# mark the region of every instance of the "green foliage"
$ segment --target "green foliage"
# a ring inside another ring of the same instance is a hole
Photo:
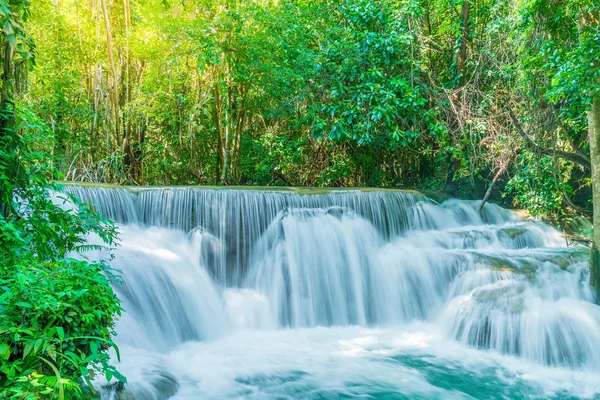
[[[552,158],[538,155],[531,152],[521,153],[516,163],[517,167],[515,175],[511,177],[506,187],[507,194],[512,195],[513,205],[529,210],[534,215],[550,216],[557,220],[565,216],[565,204],[563,192],[568,185],[568,179],[570,172],[568,164],[562,163],[556,164]]]
[[[547,96],[551,101],[556,102],[563,100],[569,103],[582,100],[588,104],[590,98],[600,91],[600,72],[598,68],[598,61],[600,57],[600,31],[598,27],[597,15],[600,7],[592,0],[550,1],[530,0],[524,9],[525,25],[529,30],[539,29],[540,23],[548,35],[544,38],[538,37],[533,48],[539,52],[533,61],[539,62],[550,78]]]
[[[414,44],[413,35],[407,25],[407,16],[395,11],[391,3],[384,2],[376,4],[366,0],[344,1],[327,7],[322,13],[327,16],[325,23],[333,28],[322,33],[320,51],[315,60],[315,70],[313,96],[317,97],[307,111],[314,117],[313,134],[335,140],[349,138],[360,143],[369,143],[374,136],[389,136],[391,146],[406,146],[414,142],[418,136],[427,131],[427,125],[419,122],[427,122],[427,101],[422,90],[418,67],[412,54]]]
[[[1,298],[0,335],[3,352],[0,370],[4,375],[0,380],[0,396],[7,399],[40,398],[82,398],[82,388],[78,385],[82,376],[87,382],[98,373],[104,374],[108,380],[113,376],[123,379],[109,363],[107,348],[114,345],[111,339],[113,318],[120,310],[105,275],[106,270],[102,265],[70,259],[63,261],[32,262],[24,258],[24,262],[16,262],[9,267],[7,273],[0,276]],[[5,226],[1,235],[7,234]]]
[[[125,380],[109,363],[108,347],[116,347],[111,340],[115,319],[121,312],[119,302],[112,291],[109,280],[114,274],[104,262],[84,260],[79,254],[90,250],[100,251],[113,244],[116,237],[114,226],[74,198],[65,196],[64,202],[60,200],[59,189],[49,179],[58,176],[47,151],[55,142],[51,131],[39,117],[17,105],[11,104],[0,115],[0,257],[2,264],[0,271],[0,399],[76,399],[90,397],[89,390],[94,391],[89,380],[97,374],[104,374],[109,381],[113,377]],[[94,246],[86,244],[86,237],[91,234],[96,235],[103,244]]]
[[[523,4],[520,28],[525,39],[521,45],[522,62],[518,67],[521,73],[519,84],[532,100],[525,122],[538,146],[550,149],[542,156],[526,152],[519,156],[515,170],[515,175],[509,183],[507,193],[514,195],[514,202],[537,213],[563,219],[569,212],[590,213],[590,169],[587,113],[592,97],[598,95],[600,87],[600,32],[598,28],[598,5],[588,0],[552,1],[531,0]],[[552,154],[553,150],[565,150],[576,154],[588,160],[587,164],[575,164]],[[577,198],[577,207],[570,199]]]
[[[50,127],[55,140],[50,146],[54,165],[71,180],[142,184],[200,184],[425,187],[467,197],[482,197],[496,173],[503,171],[496,185],[510,203],[530,204],[543,213],[556,213],[557,207],[574,209],[566,194],[582,209],[589,209],[589,168],[561,158],[560,152],[589,156],[586,113],[591,97],[598,92],[600,54],[597,21],[598,6],[590,0],[389,1],[362,0],[251,2],[166,2],[161,0],[108,2],[106,11],[96,3],[85,6],[74,0],[57,2],[43,1],[32,12],[29,28],[36,37],[39,55],[25,102]],[[532,151],[544,165],[562,165],[549,170],[520,168]],[[507,112],[511,109],[529,138],[521,135]],[[553,183],[528,201],[540,180]],[[106,20],[111,29],[112,49],[108,44]],[[111,55],[117,63],[114,73],[109,60]]]
[[[2,32],[4,40],[12,46],[24,61],[33,62],[35,49],[35,45],[31,37],[28,33],[24,25],[30,17],[30,12],[31,0],[2,0],[0,3],[0,23],[2,27]]]
[[[114,275],[105,263],[72,258],[76,253],[92,250],[101,250],[101,246],[86,245],[86,235],[93,233],[106,245],[112,244],[115,238],[115,227],[74,198],[56,199],[53,190],[60,190],[48,181],[46,173],[51,171],[45,161],[45,153],[31,150],[52,139],[30,113],[19,111],[17,129],[4,135],[0,153],[0,185],[4,212],[0,217],[0,254],[3,264],[0,274],[0,399],[81,398],[83,389],[79,384],[82,378],[87,381],[97,373],[104,374],[110,380],[112,376],[123,379],[109,363],[107,349],[114,346],[111,339],[115,316],[120,314],[119,302],[112,291],[108,277]],[[5,161],[18,158],[17,171],[14,164]],[[28,135],[21,134],[25,128]]]

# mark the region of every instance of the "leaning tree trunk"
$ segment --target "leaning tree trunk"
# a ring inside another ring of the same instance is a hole
[[[591,110],[588,114],[588,126],[590,147],[593,194],[593,241],[591,261],[591,268],[590,283],[598,290],[600,290],[600,94],[592,100],[592,106]]]

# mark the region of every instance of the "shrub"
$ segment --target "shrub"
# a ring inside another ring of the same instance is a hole
[[[115,345],[111,340],[115,318],[121,311],[119,303],[110,286],[109,277],[114,272],[103,262],[65,257],[71,252],[95,249],[100,247],[86,245],[84,234],[91,231],[97,233],[110,245],[114,239],[114,227],[71,198],[80,210],[64,210],[51,202],[47,191],[35,189],[33,198],[18,204],[19,213],[10,221],[0,216],[0,240],[4,264],[0,274],[0,399],[27,399],[50,398],[68,399],[88,397],[93,388],[90,381],[95,374],[102,373],[109,381],[113,376],[120,380],[125,380],[109,363],[108,348]]]
[[[111,289],[109,279],[114,277],[114,273],[104,261],[91,261],[82,256],[86,251],[110,249],[117,237],[114,225],[74,198],[64,195],[64,204],[52,194],[61,191],[49,179],[57,173],[49,162],[49,153],[37,149],[47,149],[53,140],[51,133],[39,118],[25,110],[17,109],[15,128],[3,127],[0,132],[0,399],[71,399],[90,398],[94,392],[90,378],[102,373],[109,380],[114,377],[121,381],[126,380],[109,364],[108,347],[118,350],[111,340],[115,321],[121,311],[119,301]],[[101,238],[101,245],[88,245],[86,239],[90,234]]]

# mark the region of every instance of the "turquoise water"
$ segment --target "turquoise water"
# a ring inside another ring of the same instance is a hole
[[[354,399],[559,399],[600,398],[600,381],[597,371],[542,366],[487,350],[479,350],[448,341],[432,325],[416,324],[409,327],[372,329],[360,327],[333,327],[254,332],[238,332],[214,341],[199,343],[188,343],[179,350],[164,356],[149,355],[140,356],[136,349],[126,349],[124,355],[140,367],[139,360],[154,367],[141,372],[145,378],[152,380],[168,371],[178,377],[180,385],[173,399]]]

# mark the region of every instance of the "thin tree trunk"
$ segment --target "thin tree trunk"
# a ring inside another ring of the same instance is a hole
[[[225,117],[225,136],[223,142],[224,147],[223,152],[222,166],[220,180],[221,183],[225,183],[227,175],[227,167],[229,162],[230,152],[231,142],[230,144],[231,138],[230,138],[232,131],[232,91],[230,79],[230,74],[229,63],[227,63],[226,74],[226,88],[227,92],[226,94],[224,115]]]
[[[501,167],[496,174],[487,190],[485,195],[479,207],[479,211],[482,211],[484,206],[489,199],[497,182],[499,179],[504,173],[507,170],[508,164],[506,165]]]
[[[465,70],[469,37],[470,0],[464,0],[462,7],[462,27],[460,35],[460,47],[457,55],[456,66],[456,75],[458,78],[458,85],[457,89],[463,88],[465,84]],[[460,160],[451,153],[448,153],[448,161],[449,167],[446,181],[445,190],[449,194],[454,196],[458,194],[458,188],[455,182],[455,177],[456,173],[460,168]],[[454,105],[458,100],[456,97],[453,102],[452,98],[458,95],[458,89],[452,96],[448,96],[455,113],[460,130],[463,131],[463,125],[458,111]],[[457,142],[456,138],[451,138],[452,142]],[[465,95],[463,90],[463,96]]]
[[[14,141],[9,139],[13,132],[14,124],[14,106],[13,102],[14,88],[14,64],[13,62],[14,48],[9,41],[5,39],[4,56],[2,83],[2,89],[0,103],[0,112],[2,113],[0,119],[0,146],[8,146],[0,149],[5,151],[10,155],[14,150],[13,145]],[[11,194],[1,193],[0,202],[0,214],[6,218],[11,208],[10,201]],[[17,157],[12,157],[7,160],[10,164],[8,171],[10,171],[19,182],[20,169]]]
[[[93,108],[94,112],[92,126],[93,138],[99,136],[99,122],[98,118],[99,110],[103,100],[102,83],[102,68],[99,64],[94,70],[94,74],[92,91],[93,101]],[[106,146],[107,154],[111,153],[110,152],[110,148],[109,139],[110,138],[106,137]],[[94,153],[96,148],[94,144]]]
[[[105,23],[105,27],[107,39],[107,49],[111,71],[113,76],[112,105],[114,113],[114,119],[115,135],[117,142],[117,147],[122,145],[120,134],[119,99],[118,84],[119,80],[113,53],[112,34],[110,20],[106,4],[106,0],[100,0],[101,6],[103,11]]]
[[[125,28],[125,55],[124,78],[123,76],[124,85],[123,116],[123,122],[124,135],[123,148],[125,167],[130,177],[136,182],[138,182],[138,178],[136,175],[136,170],[135,166],[136,160],[133,149],[135,145],[132,141],[131,127],[131,118],[126,111],[129,111],[127,107],[131,100],[130,67],[130,50],[129,41],[131,20],[130,19],[130,11],[129,0],[123,0],[123,5]]]
[[[470,8],[470,0],[464,0],[462,7],[462,21],[461,44],[457,56],[457,74],[459,77],[459,87],[463,87],[465,83],[465,75],[464,71],[467,57],[467,49],[469,37],[469,30]]]
[[[217,76],[214,83],[214,100],[213,117],[215,124],[217,136],[217,154],[216,169],[215,178],[216,184],[221,184],[221,169],[224,157],[224,145],[223,145],[221,121],[222,105],[221,96],[219,88],[218,76]]]
[[[245,104],[247,90],[246,85],[240,84],[238,93],[239,97],[236,109],[236,115],[235,130],[232,142],[230,169],[234,177],[238,182],[240,177],[239,172],[240,161],[241,139],[243,133],[246,113]]]
[[[7,39],[5,45],[3,71],[2,86],[1,103],[0,105],[1,111],[5,112],[6,110],[11,109],[10,115],[7,112],[8,118],[2,118],[2,128],[10,127],[10,123],[13,119],[12,104],[12,97],[14,94],[14,64],[13,62],[14,48]]]

